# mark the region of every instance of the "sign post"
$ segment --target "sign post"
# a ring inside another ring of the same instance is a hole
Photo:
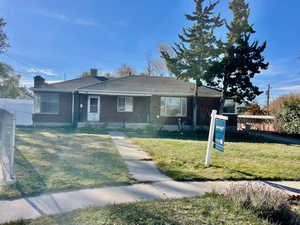
[[[205,161],[205,167],[209,167],[211,162],[211,152],[213,148],[214,148],[219,151],[224,152],[225,133],[226,125],[226,120],[228,120],[228,117],[220,115],[217,115],[217,111],[213,109],[211,116],[211,120],[209,132],[208,143],[206,156]]]

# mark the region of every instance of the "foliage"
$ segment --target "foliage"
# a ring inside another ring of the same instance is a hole
[[[289,95],[291,96],[286,96],[280,97],[271,104],[272,111],[274,112],[274,108],[278,108],[278,110],[275,114],[277,122],[277,125],[280,131],[290,134],[300,134],[300,96],[295,96]]]
[[[119,77],[125,77],[135,75],[136,72],[135,72],[134,68],[133,68],[130,66],[126,64],[124,64],[117,70],[116,75]]]
[[[243,114],[248,115],[265,115],[266,113],[264,109],[262,109],[258,103],[249,103],[251,104],[247,104],[245,108],[245,113]]]
[[[19,87],[20,80],[21,76],[14,73],[14,72],[13,68],[6,64],[2,62],[0,62],[0,97],[3,98],[15,98],[19,96],[22,92]]]
[[[91,71],[86,71],[88,72],[84,72],[78,77],[83,78],[92,76],[90,72]]]
[[[188,225],[206,224],[209,225],[222,225],[226,224],[235,225],[247,224],[256,225],[273,225],[265,219],[258,218],[251,210],[234,207],[231,201],[228,197],[212,193],[208,193],[203,196],[171,200],[144,201],[131,203],[92,208],[78,210],[65,214],[50,216],[45,216],[29,221],[24,221],[24,223],[14,224],[5,224],[8,225],[58,225],[62,224],[67,225],[81,224],[98,225],[102,224],[109,225]]]
[[[243,0],[233,0],[230,4],[230,8],[233,13],[233,21],[226,27],[228,28],[227,41],[224,45],[224,54],[219,61],[214,61],[208,71],[209,83],[212,86],[220,88],[222,91],[222,96],[220,110],[222,112],[225,99],[230,98],[234,98],[237,103],[248,103],[254,100],[259,95],[262,93],[257,86],[253,85],[251,80],[255,75],[268,68],[268,63],[263,62],[266,61],[262,55],[266,47],[266,41],[261,45],[259,45],[258,41],[252,41],[251,36],[254,32],[253,27],[248,24],[249,12],[249,5]]]
[[[202,80],[206,78],[205,74],[211,63],[221,53],[217,45],[221,43],[217,39],[214,33],[215,29],[221,27],[224,23],[220,16],[215,13],[214,11],[220,0],[218,0],[213,3],[209,3],[208,6],[204,6],[205,0],[194,0],[196,4],[195,11],[190,15],[186,15],[186,18],[193,23],[191,27],[183,28],[183,34],[179,35],[180,42],[175,44],[173,48],[174,52],[174,56],[167,51],[163,50],[161,52],[162,58],[166,61],[168,69],[179,79],[195,79],[197,86],[202,85]]]
[[[41,129],[33,128],[25,128],[23,129],[17,129],[16,138],[16,152],[15,156],[17,183],[0,189],[0,199],[16,198],[50,192],[85,188],[86,187],[96,187],[106,185],[118,185],[131,183],[128,177],[127,167],[121,158],[111,140],[111,137],[98,130],[91,128],[72,129],[72,128]]]
[[[299,224],[300,220],[300,214],[298,217],[291,209],[290,204],[288,200],[289,196],[283,191],[278,189],[272,188],[269,185],[256,182],[247,182],[249,183],[233,184],[231,185],[226,194],[232,201],[235,206],[239,208],[243,208],[250,209],[261,218],[265,218],[272,222],[278,223],[280,224],[295,225]]]
[[[140,133],[135,134],[131,132],[129,135],[135,143],[141,147],[145,151],[149,153],[161,170],[171,177],[176,180],[242,180],[240,179],[253,180],[257,179],[264,180],[300,180],[300,173],[299,175],[300,166],[298,162],[300,161],[299,146],[283,144],[259,137],[248,135],[242,132],[235,135],[228,133],[225,144],[225,152],[223,153],[213,150],[212,155],[212,166],[209,168],[205,168],[204,163],[207,145],[207,133],[202,135],[197,135],[192,132],[187,134],[180,134],[180,132],[168,132],[158,133],[155,139],[148,134],[143,135]]]
[[[0,53],[2,53],[6,52],[6,51],[9,46],[8,42],[7,41],[7,37],[3,29],[3,28],[6,24],[5,20],[2,18],[0,18]]]

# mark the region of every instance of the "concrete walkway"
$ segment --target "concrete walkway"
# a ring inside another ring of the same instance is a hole
[[[73,210],[90,207],[103,206],[111,204],[116,204],[134,202],[144,200],[150,200],[176,198],[189,197],[205,194],[204,193],[213,191],[222,192],[226,190],[232,182],[187,182],[163,181],[150,184],[139,184],[115,187],[107,187],[82,190],[41,195],[36,197],[23,198],[15,200],[0,201],[0,224],[10,221],[14,221],[20,219],[33,219],[42,216],[69,212]],[[273,187],[279,188],[293,194],[300,194],[300,182],[264,182]]]
[[[129,171],[129,175],[136,180],[142,182],[148,182],[167,181],[171,181],[172,179],[165,175],[160,172],[156,167],[155,162],[151,161],[151,157],[148,154],[141,150],[139,146],[133,144],[123,132],[117,131],[110,131],[109,134],[111,135],[112,139],[116,146],[121,156],[124,160],[127,166]]]
[[[69,212],[76,209],[114,204],[134,202],[144,200],[150,200],[176,198],[189,197],[195,196],[214,191],[223,192],[227,189],[232,182],[177,182],[172,180],[163,174],[156,168],[154,163],[150,161],[150,157],[137,146],[131,143],[124,133],[114,131],[110,133],[121,155],[124,159],[128,167],[130,175],[136,180],[149,183],[130,185],[124,186],[96,188],[65,192],[41,195],[36,197],[31,197],[12,200],[0,201],[0,224],[10,221],[14,221],[20,219],[33,219],[42,216]],[[292,194],[300,194],[300,182],[263,182],[275,188],[278,188]]]

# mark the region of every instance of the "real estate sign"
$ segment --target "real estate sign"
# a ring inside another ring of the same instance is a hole
[[[213,148],[217,149],[219,151],[224,152],[225,133],[226,125],[226,120],[228,120],[228,117],[221,115],[217,115],[217,111],[213,109],[211,116],[211,121],[209,133],[208,143],[206,156],[205,161],[205,166],[208,167],[210,166],[211,156],[211,152]]]
[[[214,148],[219,151],[222,152],[224,152],[225,134],[226,124],[226,120],[220,119],[216,119],[215,126],[214,143]]]

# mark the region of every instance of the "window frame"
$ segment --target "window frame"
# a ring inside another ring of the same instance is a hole
[[[35,93],[34,98],[34,113],[37,114],[41,114],[58,115],[60,112],[60,95],[57,93]],[[57,111],[53,112],[48,112],[42,111],[42,97],[45,96],[50,96],[48,95],[57,97]]]
[[[129,113],[127,112],[133,112],[134,110],[134,97],[132,96],[118,96],[117,101],[117,112],[123,113],[123,112],[127,113],[125,112]],[[120,103],[120,99],[121,99],[124,98],[124,110],[121,109]],[[130,110],[126,110],[128,109],[126,106],[127,103],[129,102],[128,99],[132,99],[130,100],[132,104]]]
[[[160,98],[160,116],[165,117],[187,117],[187,104],[188,99],[185,97],[173,97],[163,96],[161,97]],[[167,105],[168,101],[166,100],[169,98],[173,98],[180,99],[180,115],[171,115],[167,113]],[[165,102],[165,104],[163,107],[162,103]],[[185,112],[183,112],[183,108],[185,109]],[[183,103],[184,105],[185,103],[185,107],[183,107]],[[164,108],[164,110],[161,109]],[[163,100],[164,98],[164,102]]]

